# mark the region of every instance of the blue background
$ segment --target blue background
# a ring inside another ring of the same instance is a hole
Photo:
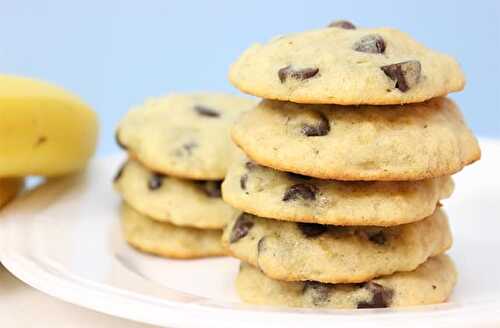
[[[228,67],[246,47],[254,42],[267,40],[276,35],[324,26],[334,19],[345,18],[364,26],[392,26],[407,32],[430,47],[451,54],[459,59],[468,78],[468,83],[465,92],[451,96],[460,104],[471,127],[479,136],[500,137],[500,1],[336,1],[151,1],[22,1],[0,0],[0,72],[39,77],[56,83],[79,94],[99,113],[102,123],[100,155],[117,151],[112,135],[115,125],[131,105],[139,104],[147,97],[160,95],[173,90],[217,90],[237,92],[226,80]]]

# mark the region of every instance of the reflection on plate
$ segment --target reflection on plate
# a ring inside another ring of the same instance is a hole
[[[0,214],[0,259],[11,272],[29,284],[49,294],[73,303],[110,314],[151,324],[188,327],[241,327],[274,326],[301,327],[308,325],[334,327],[367,327],[381,323],[384,327],[439,326],[467,327],[474,326],[500,327],[500,263],[495,252],[500,249],[500,180],[498,170],[500,163],[500,141],[482,140],[483,159],[456,176],[456,192],[450,200],[444,201],[444,206],[450,218],[455,241],[451,253],[460,273],[458,285],[448,303],[404,309],[348,310],[283,309],[251,306],[241,303],[234,291],[233,282],[239,262],[230,258],[218,258],[184,261],[164,259],[139,253],[129,247],[121,237],[118,214],[119,198],[112,189],[111,180],[121,160],[121,155],[95,161],[85,174],[75,177],[52,180],[20,198]]]

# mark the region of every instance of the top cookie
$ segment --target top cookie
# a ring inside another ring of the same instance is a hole
[[[213,180],[220,180],[224,178],[230,159],[233,150],[229,135],[230,127],[238,116],[243,112],[251,108],[256,104],[254,100],[226,94],[197,93],[193,94],[173,94],[160,98],[149,100],[142,106],[132,109],[119,124],[116,137],[119,144],[128,150],[132,157],[136,158],[151,170],[169,175],[190,179]]]
[[[247,49],[231,68],[229,74],[230,82],[242,91],[263,98],[313,104],[340,104],[345,105],[366,104],[383,105],[421,102],[432,98],[463,89],[465,82],[463,73],[458,63],[449,56],[429,49],[414,40],[407,34],[391,28],[358,28],[350,29],[334,26],[275,38],[266,44],[256,44]]]
[[[346,180],[383,180],[387,181],[418,180],[453,174],[481,157],[477,141],[465,123],[461,114],[454,102],[447,98],[435,98],[423,103],[400,106],[366,106],[304,105],[287,102],[264,100],[254,109],[244,114],[231,131],[233,139],[251,159],[259,164],[279,170],[323,179]]]

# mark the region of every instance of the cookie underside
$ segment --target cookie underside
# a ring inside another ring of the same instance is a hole
[[[284,102],[264,100],[254,109],[242,115],[232,130],[232,139],[256,163],[279,170],[324,179],[344,180],[397,181],[420,180],[452,174],[480,158],[480,150],[476,139],[464,121],[462,115],[453,101],[447,98],[436,98],[423,103],[400,106],[387,106],[383,108],[375,106],[346,107],[331,105],[303,105]],[[331,129],[320,135],[310,135],[310,127],[317,128],[326,121]]]
[[[451,247],[452,237],[447,218],[442,209],[437,209],[433,215],[423,220],[412,223],[390,227],[356,226],[351,227],[287,222],[257,217],[244,213],[233,219],[224,230],[222,241],[230,254],[261,269],[265,274],[275,279],[290,281],[305,281],[310,280],[331,283],[354,283],[363,282],[379,276],[401,271],[412,271],[429,258],[441,254]]]
[[[429,259],[415,270],[410,272],[399,273],[371,280],[367,283],[355,284],[325,284],[314,282],[290,282],[280,281],[269,278],[256,268],[248,264],[242,262],[236,281],[236,289],[242,300],[248,303],[264,305],[315,308],[335,308],[339,309],[360,308],[402,307],[440,303],[446,301],[450,295],[456,283],[457,275],[454,265],[449,257],[445,255],[440,255]]]
[[[221,199],[220,181],[206,181],[181,179],[150,171],[138,162],[130,159],[121,168],[114,181],[115,188],[122,196],[126,202],[138,211],[158,221],[171,223],[175,225],[205,229],[222,229],[227,222],[237,211]]]
[[[314,179],[310,177],[278,171],[258,164],[250,160],[240,152],[230,167],[222,186],[224,200],[233,206],[251,214],[280,220],[339,225],[363,225],[388,226],[418,221],[432,214],[440,200],[450,196],[454,188],[452,179],[448,176],[418,181],[376,181],[370,182],[356,181],[352,182],[346,181]]]
[[[221,235],[221,230],[205,230],[193,228],[179,227],[168,223],[155,221],[148,217],[139,213],[123,202],[121,210],[122,222],[124,236],[128,243],[141,251],[165,257],[184,259],[217,256],[221,256],[225,254],[220,241]]]

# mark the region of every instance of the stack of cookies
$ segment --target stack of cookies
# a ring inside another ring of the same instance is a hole
[[[116,141],[128,154],[128,159],[118,172],[114,180],[115,189],[119,192],[124,200],[121,211],[124,236],[130,244],[140,250],[162,256],[176,258],[192,258],[224,255],[224,251],[220,241],[223,227],[237,211],[222,200],[220,187],[235,148],[230,141],[229,133],[230,127],[241,113],[255,105],[254,101],[230,95],[207,94],[175,94],[147,101],[144,105],[131,110],[119,124],[116,135]]]
[[[347,21],[339,21],[326,28],[276,38],[266,44],[251,46],[230,69],[230,81],[242,91],[265,99],[254,109],[243,114],[232,130],[232,139],[243,151],[230,168],[222,187],[223,200],[244,212],[235,216],[223,233],[223,243],[230,253],[243,261],[237,278],[236,287],[242,299],[249,303],[299,307],[354,308],[396,307],[444,302],[451,293],[458,277],[453,264],[444,252],[451,247],[452,239],[447,217],[441,208],[440,200],[449,197],[453,190],[452,174],[480,158],[480,149],[455,103],[444,96],[450,92],[462,90],[465,82],[462,71],[454,59],[426,48],[404,33],[390,28],[357,28]]]

